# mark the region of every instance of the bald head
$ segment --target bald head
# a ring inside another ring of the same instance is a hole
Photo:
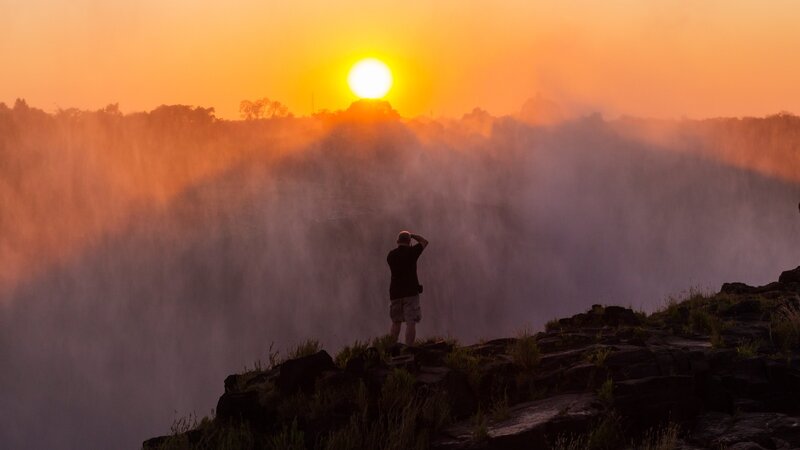
[[[398,245],[402,245],[409,246],[411,243],[411,233],[407,231],[401,231],[398,235],[397,239],[397,243]]]

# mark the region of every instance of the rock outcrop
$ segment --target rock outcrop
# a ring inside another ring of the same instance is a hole
[[[292,442],[293,448],[405,448],[472,449],[636,448],[649,439],[668,444],[665,448],[699,449],[703,448],[800,449],[800,279],[784,271],[779,282],[760,287],[727,282],[716,295],[695,295],[649,316],[622,307],[594,305],[590,311],[548,323],[546,332],[461,346],[446,340],[431,340],[413,348],[377,340],[370,346],[352,346],[333,359],[323,350],[283,362],[267,370],[228,376],[214,419],[183,433],[151,439],[144,443],[145,448],[211,448],[224,434],[229,443],[232,429],[238,430],[241,448],[275,448],[276,442]]]

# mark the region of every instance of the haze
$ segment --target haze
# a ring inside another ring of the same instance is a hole
[[[174,416],[211,414],[226,376],[267,357],[271,342],[280,351],[314,337],[332,352],[356,339],[366,340],[387,331],[389,273],[384,261],[400,228],[421,233],[432,242],[420,261],[423,317],[418,336],[452,336],[467,343],[542,327],[545,321],[584,310],[594,303],[615,304],[651,311],[687,289],[716,290],[727,280],[763,285],[799,263],[800,118],[792,114],[800,101],[798,6],[792,2],[560,2],[568,6],[529,2],[458,3],[320,2],[213,4],[209,2],[0,2],[0,219],[0,447],[70,449],[138,448],[143,439],[168,432]],[[351,63],[367,55],[382,58],[394,70],[394,86],[385,101],[355,101],[344,80]],[[286,106],[272,109],[276,116],[258,118],[251,102],[265,96]]]

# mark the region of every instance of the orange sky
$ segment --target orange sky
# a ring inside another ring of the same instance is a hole
[[[525,99],[539,92],[574,111],[669,117],[763,115],[785,110],[800,114],[800,2],[788,0],[754,1],[495,1],[297,1],[235,0],[217,3],[206,0],[0,0],[0,102],[12,103],[18,96],[47,111],[70,107],[93,109],[118,101],[124,112],[148,110],[163,103],[214,106],[221,117],[237,118],[240,100],[267,97],[286,103],[295,114],[309,114],[313,92],[316,108],[341,109],[354,100],[345,83],[347,68],[362,56],[383,58],[394,70],[395,86],[387,98],[404,116],[423,114],[458,116],[478,106],[498,115],[517,112]]]

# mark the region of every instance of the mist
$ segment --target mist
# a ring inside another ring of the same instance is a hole
[[[0,407],[0,440],[5,448],[137,448],[145,438],[167,433],[175,415],[210,415],[227,375],[266,358],[270,344],[284,350],[307,338],[317,338],[330,353],[355,339],[366,340],[387,332],[389,273],[385,258],[401,228],[424,235],[431,243],[419,262],[423,316],[418,335],[455,337],[464,342],[510,335],[524,328],[538,330],[550,319],[580,312],[594,303],[628,305],[650,313],[669,297],[691,288],[715,290],[726,280],[765,285],[783,269],[797,266],[800,238],[798,218],[800,118],[785,114],[764,118],[668,122],[628,118],[609,120],[597,115],[545,121],[526,115],[493,117],[479,108],[459,119],[403,118],[386,103],[355,103],[348,110],[305,117],[239,121],[219,120],[210,108],[165,105],[150,112],[123,115],[114,104],[100,111],[63,110],[50,114],[19,101],[12,107],[0,104],[0,355],[0,386],[6,397]]]

